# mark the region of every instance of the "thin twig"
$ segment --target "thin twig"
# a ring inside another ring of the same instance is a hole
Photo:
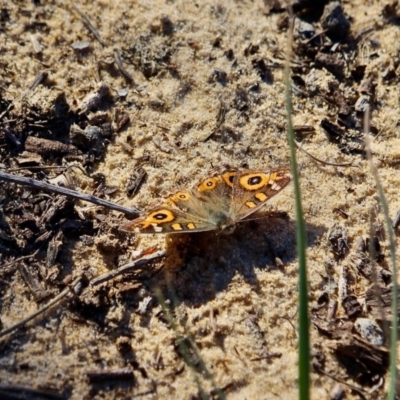
[[[18,329],[45,312],[65,297],[72,292],[76,294],[82,286],[82,277],[78,277],[71,285],[65,289],[51,301],[40,309],[23,320],[12,326],[0,332],[0,338]],[[91,281],[89,286],[93,287],[124,273],[130,272],[135,269],[146,264],[154,259],[162,257],[167,253],[163,250],[145,256],[109,273],[103,275]]]
[[[36,256],[40,249],[38,249],[32,254],[20,257],[14,260],[13,260],[2,266],[1,274],[0,275],[0,279],[3,279],[5,275],[6,275],[11,272],[11,266],[24,260],[32,258]]]
[[[326,33],[329,30],[325,29],[327,30],[322,30],[322,31],[315,34],[303,44],[307,44],[306,45],[310,43],[316,38],[319,36],[320,36]]]
[[[0,332],[0,338],[18,329],[45,312],[52,307],[69,294],[76,291],[75,287],[81,283],[82,277],[80,277],[73,281],[71,285],[64,289],[63,291],[47,304],[26,318],[14,325]]]
[[[8,169],[6,170],[9,172],[17,172],[23,170],[29,170],[27,171],[36,170],[49,170],[66,169],[70,167],[62,166],[25,166],[23,167]]]
[[[121,212],[128,215],[137,216],[139,215],[139,210],[135,208],[128,208],[124,207],[112,202],[99,198],[95,196],[84,194],[74,190],[63,187],[50,184],[39,181],[32,178],[28,178],[14,175],[3,172],[0,171],[0,180],[2,180],[32,187],[42,190],[67,196],[68,197],[76,198],[82,200],[101,206],[114,210]]]
[[[104,46],[106,45],[96,28],[93,25],[86,15],[82,12],[74,5],[73,6],[74,10],[78,13],[82,20],[82,21],[86,26],[92,33],[99,42]]]
[[[11,130],[11,129],[7,127],[3,129],[5,130],[4,131],[8,140],[12,143],[15,148],[19,148],[21,147],[21,143],[14,134]]]
[[[56,393],[52,390],[46,390],[36,389],[31,387],[27,387],[18,385],[13,385],[2,383],[0,385],[0,398],[5,399],[35,399],[58,400],[65,400],[66,396],[60,393]]]
[[[301,144],[297,141],[296,140],[294,141],[298,149],[314,160],[323,164],[328,165],[340,167],[351,166],[352,164],[352,162],[344,163],[336,163],[324,161],[319,159],[308,152],[302,148]]]
[[[134,261],[119,268],[108,273],[102,275],[94,279],[90,282],[90,286],[93,287],[105,282],[125,273],[130,272],[144,265],[157,258],[163,257],[167,253],[163,249],[162,251],[158,251],[148,255],[146,255]]]
[[[12,101],[8,106],[0,115],[0,120],[9,112],[14,105],[14,101]]]
[[[48,75],[49,74],[45,71],[40,71],[36,76],[29,86],[28,89],[28,90],[32,90],[34,89],[40,84],[47,79]]]
[[[334,376],[334,375],[328,373],[321,369],[314,366],[314,369],[318,372],[334,380],[335,381],[340,383],[348,387],[353,391],[360,395],[363,399],[367,399],[366,398],[367,393],[360,388],[354,385],[350,384],[346,381]]]
[[[24,92],[21,97],[21,101],[25,97],[28,92],[33,89],[41,83],[48,77],[48,73],[43,71],[41,71],[35,78],[31,83],[25,92]],[[14,105],[14,99],[8,106],[0,115],[0,120],[9,112]]]
[[[203,142],[207,141],[217,132],[224,122],[225,121],[226,113],[227,111],[223,102],[221,100],[220,102],[220,106],[216,119],[217,119],[216,123],[214,127],[208,135],[202,140]]]
[[[122,59],[118,50],[116,49],[114,49],[114,58],[119,69],[122,74],[130,83],[134,83],[133,77],[130,75],[128,71],[124,68],[123,64]]]

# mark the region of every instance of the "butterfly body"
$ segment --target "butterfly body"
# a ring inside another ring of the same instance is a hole
[[[190,191],[180,190],[167,197],[162,204],[149,210],[145,214],[125,225],[122,229],[142,233],[170,233],[212,231],[229,231],[233,229],[236,223],[246,218],[260,208],[273,196],[282,190],[291,181],[290,169],[285,167],[271,170],[269,172],[254,170],[239,170],[229,167],[202,180]]]

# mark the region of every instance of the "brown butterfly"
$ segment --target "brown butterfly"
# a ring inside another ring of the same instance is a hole
[[[284,167],[271,170],[267,172],[255,170],[240,170],[232,168],[227,168],[222,171],[204,179],[200,182],[190,191],[180,190],[164,199],[162,204],[147,211],[140,217],[124,225],[121,229],[141,233],[170,233],[195,232],[217,230],[222,231],[231,229],[237,222],[245,219],[260,208],[273,196],[280,192],[292,180],[289,167]]]

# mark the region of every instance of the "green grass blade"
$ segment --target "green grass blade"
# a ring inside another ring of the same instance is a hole
[[[397,357],[398,324],[398,294],[397,273],[395,247],[395,240],[391,220],[390,220],[388,204],[386,198],[378,173],[377,169],[372,160],[371,147],[369,137],[369,109],[367,109],[365,113],[364,122],[364,133],[367,153],[370,169],[374,178],[380,202],[384,216],[389,241],[390,257],[390,261],[392,273],[392,282],[393,286],[392,291],[392,302],[391,306],[392,314],[391,335],[390,342],[390,365],[389,369],[390,375],[390,381],[388,395],[388,400],[394,400],[396,397],[397,371],[396,365]]]
[[[292,121],[292,104],[291,91],[290,66],[292,39],[292,30],[290,27],[289,32],[287,55],[285,66],[285,90],[287,117],[287,128],[290,151],[291,166],[293,177],[296,217],[296,226],[297,248],[299,267],[299,399],[304,400],[309,399],[310,389],[310,361],[309,356],[310,352],[309,335],[308,296],[308,292],[306,262],[306,234],[302,208],[300,184],[298,177],[298,170],[293,126]]]
[[[211,381],[214,389],[215,395],[219,400],[225,400],[225,393],[218,387],[213,375],[209,370],[206,365],[193,338],[189,334],[186,329],[186,326],[183,326],[185,333],[185,337],[179,332],[179,328],[172,315],[170,307],[167,304],[161,291],[158,287],[155,291],[156,296],[162,308],[169,325],[175,333],[176,341],[179,351],[182,356],[184,361],[191,371],[201,399],[209,399],[209,395],[203,389],[196,367],[193,362],[192,357],[190,353],[193,353],[202,371],[205,378]],[[177,306],[177,298],[174,290],[171,284],[168,284],[168,289],[171,295],[175,309]],[[186,345],[185,338],[188,340]]]
[[[294,133],[292,119],[292,102],[291,91],[290,68],[292,41],[292,34],[293,30],[291,25],[288,34],[287,54],[285,66],[285,92],[287,116],[287,128],[290,153],[291,166],[293,177],[296,217],[297,250],[299,267],[299,377],[299,400],[308,400],[310,393],[310,357],[309,328],[308,303],[308,291],[306,261],[306,237],[305,224],[303,216],[300,185],[298,177],[298,168],[296,158],[296,151]],[[292,22],[294,16],[290,15]]]

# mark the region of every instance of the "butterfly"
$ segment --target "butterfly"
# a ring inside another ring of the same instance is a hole
[[[289,184],[291,180],[290,167],[272,169],[268,172],[256,170],[241,170],[233,168],[225,168],[221,171],[214,173],[202,180],[190,190],[179,190],[165,198],[160,205],[150,209],[138,218],[124,225],[122,230],[140,233],[174,233],[212,231],[231,231],[237,222],[244,220],[264,205],[270,198],[278,193]]]

